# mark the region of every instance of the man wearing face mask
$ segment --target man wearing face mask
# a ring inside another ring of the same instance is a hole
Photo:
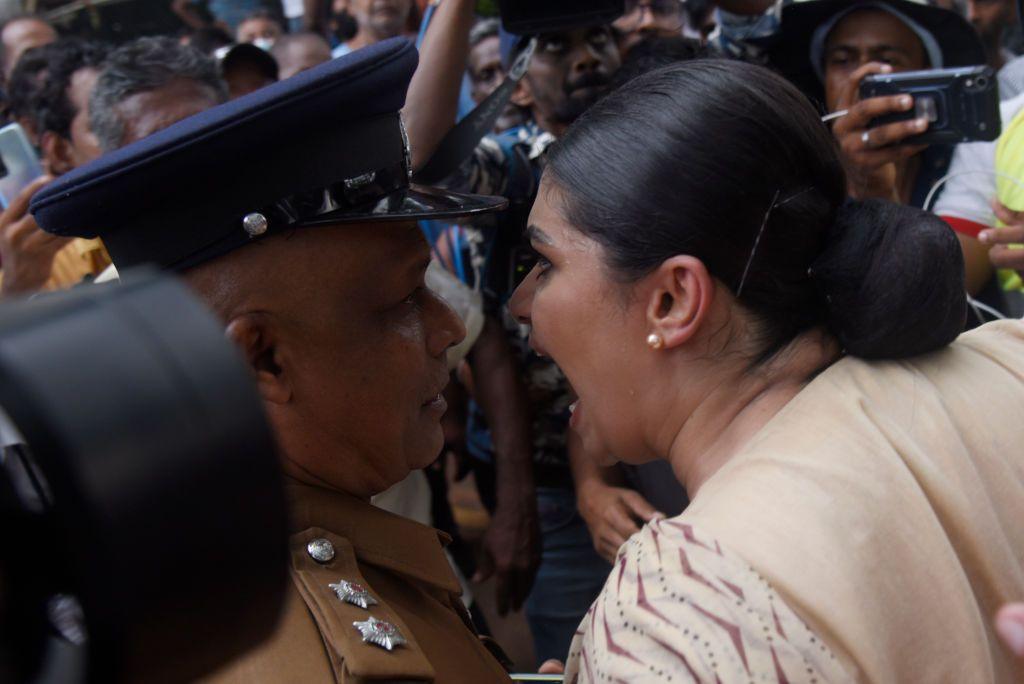
[[[526,214],[533,200],[549,146],[607,90],[622,61],[613,31],[609,25],[594,25],[527,37],[501,32],[501,60],[506,71],[535,37],[535,53],[510,100],[528,114],[530,120],[499,135],[485,137],[462,167],[446,182],[454,188],[507,196],[513,204],[497,227],[476,225],[476,235],[465,247],[467,262],[480,264],[479,275],[471,284],[482,289],[490,327],[505,330],[499,337],[508,366],[469,357],[478,398],[498,393],[503,409],[515,413],[516,396],[527,399],[525,444],[509,449],[507,421],[485,405],[490,434],[483,425],[484,411],[477,410],[470,420],[468,448],[478,462],[477,479],[494,481],[494,513],[485,546],[484,568],[493,563],[498,574],[519,577],[511,586],[520,590],[529,573],[515,565],[528,555],[529,520],[539,518],[542,550],[540,564],[525,604],[538,661],[563,657],[579,621],[605,580],[610,566],[595,552],[587,526],[578,513],[569,460],[568,428],[569,408],[574,398],[564,377],[554,363],[531,352],[522,330],[503,313],[518,273],[525,273],[532,254],[523,238]],[[472,0],[443,0],[421,46],[421,65],[410,88],[406,115],[416,168],[424,165],[454,121],[458,90],[467,60],[469,36],[474,21]],[[502,392],[488,391],[490,385],[507,382]],[[516,608],[517,592],[513,591],[511,605]]]

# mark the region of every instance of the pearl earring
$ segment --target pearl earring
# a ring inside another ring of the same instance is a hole
[[[660,335],[655,333],[651,333],[646,340],[648,346],[655,350],[659,350],[664,346],[664,342]]]

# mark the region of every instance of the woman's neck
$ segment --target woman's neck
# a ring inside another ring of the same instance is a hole
[[[692,500],[702,485],[737,453],[787,404],[798,394],[815,375],[839,358],[840,352],[835,340],[820,330],[803,333],[774,358],[751,370],[738,362],[732,369],[724,369],[694,409],[683,420],[668,450],[668,458],[677,477]]]

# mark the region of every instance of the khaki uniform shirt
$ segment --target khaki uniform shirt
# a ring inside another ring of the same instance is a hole
[[[292,535],[290,539],[290,582],[283,614],[276,632],[269,641],[217,673],[209,680],[219,683],[300,682],[306,683],[337,682],[352,684],[375,681],[465,683],[509,682],[507,673],[477,635],[459,597],[461,589],[442,548],[448,537],[433,529],[375,507],[370,503],[325,489],[294,484],[287,489],[292,505]],[[365,642],[353,623],[372,617],[394,624],[408,642],[389,651]],[[328,585],[342,580],[362,584],[378,603],[366,609],[342,601]],[[334,558],[324,564],[313,559],[306,547],[312,540],[327,540],[334,547]]]

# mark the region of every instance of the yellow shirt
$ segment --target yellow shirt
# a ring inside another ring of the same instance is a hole
[[[1003,205],[1014,211],[1024,211],[1024,110],[1021,110],[1005,128],[997,144],[995,162],[995,169],[998,174],[997,181],[997,197]],[[1019,272],[1005,269],[998,272],[999,281],[1005,290],[1024,290],[1024,283]],[[1022,245],[1015,245],[1017,249]]]

